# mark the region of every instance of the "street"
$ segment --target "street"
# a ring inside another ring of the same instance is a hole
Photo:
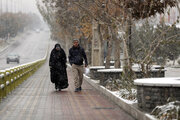
[[[26,35],[24,35],[20,38],[15,41],[7,47],[8,48],[1,52],[0,53],[0,70],[1,70],[15,66],[19,65],[15,62],[11,62],[8,64],[6,63],[6,59],[7,55],[11,53],[15,53],[19,55],[20,55],[20,63],[18,64],[22,64],[34,61],[35,60],[42,58],[45,54],[48,47],[50,33],[46,31],[34,32],[36,31],[31,31],[31,33],[30,34],[22,33]]]

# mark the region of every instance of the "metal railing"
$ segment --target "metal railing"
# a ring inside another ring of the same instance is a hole
[[[11,68],[3,70],[0,70],[0,101],[4,98],[10,93],[19,85],[34,73],[46,60],[47,56],[47,53],[46,56],[44,58],[25,64],[21,65]]]

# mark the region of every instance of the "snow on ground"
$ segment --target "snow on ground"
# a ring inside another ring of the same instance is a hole
[[[91,66],[93,67],[89,67],[89,69],[104,69],[106,67],[104,66]],[[110,68],[114,68],[114,66],[110,66]]]
[[[173,73],[173,74],[180,75],[180,71],[179,71],[180,69],[172,68],[168,68],[166,69],[168,73],[165,78],[154,78],[138,79],[136,80],[137,84],[142,84],[151,85],[166,86],[164,85],[169,86],[180,86],[180,77],[176,77],[175,75],[175,78],[172,74]],[[136,99],[128,100],[130,99],[125,99],[121,96],[128,95],[129,95],[128,91],[123,89],[122,90],[112,91],[109,90],[103,86],[100,87],[102,87],[118,98],[126,103],[131,105],[137,103],[137,100]],[[144,113],[153,120],[156,120],[155,116],[150,114],[151,113]],[[110,69],[108,70],[104,70],[107,71],[122,71],[122,69]],[[96,80],[91,80],[95,83],[97,84],[100,82]],[[133,90],[132,91],[133,94],[137,94],[137,92],[135,89]],[[173,70],[176,69],[176,71],[173,71],[171,70]],[[173,72],[171,73],[172,72],[168,72],[171,71],[172,71]],[[96,68],[96,67],[97,66],[93,67]],[[160,66],[155,66],[158,67]],[[137,65],[136,67],[138,67]],[[170,76],[172,75],[172,77]]]
[[[130,100],[122,98],[122,97],[124,94],[125,92],[127,96],[129,93],[127,90],[123,89],[119,91],[108,91],[110,92],[117,97],[128,104],[132,104],[137,103],[137,100],[136,99],[132,100]],[[134,94],[136,94],[136,90],[135,89]]]
[[[168,78],[151,78],[137,79],[134,81],[135,85],[139,85],[150,86],[171,86],[180,87],[180,77],[174,77],[170,78],[166,77]]]

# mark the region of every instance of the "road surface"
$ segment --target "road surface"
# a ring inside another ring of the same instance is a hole
[[[12,62],[9,64],[6,63],[6,58],[8,54],[12,53],[16,53],[20,55],[20,62],[19,64],[23,64],[26,63],[31,62],[38,59],[43,57],[45,54],[48,47],[50,35],[50,33],[46,31],[34,32],[33,31],[29,34],[23,33],[26,35],[24,35],[17,40],[15,41],[7,47],[8,48],[1,52],[0,53],[0,70],[2,70],[6,68],[10,68],[11,67],[19,65],[17,64],[18,63]]]

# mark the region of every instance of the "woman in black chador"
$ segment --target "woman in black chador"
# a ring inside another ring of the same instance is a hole
[[[53,50],[51,51],[49,63],[50,68],[51,82],[54,83],[55,83],[55,87],[56,91],[58,89],[60,90],[68,87],[68,81],[66,67],[67,67],[66,64],[67,60],[66,62],[66,55],[64,51],[61,47],[60,44],[56,44]]]

